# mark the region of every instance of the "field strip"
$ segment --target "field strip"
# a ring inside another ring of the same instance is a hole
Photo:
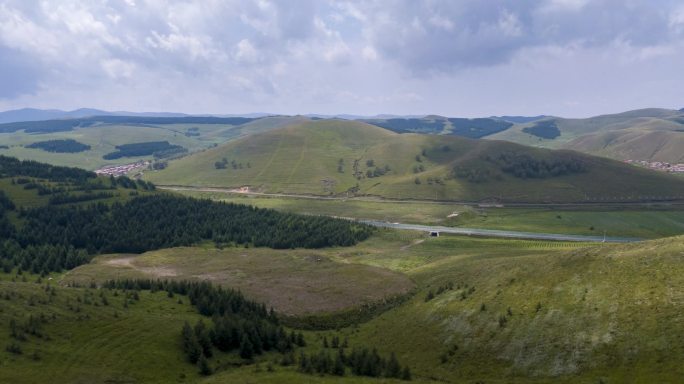
[[[491,204],[484,204],[479,202],[469,201],[441,200],[401,199],[395,199],[378,196],[357,196],[353,197],[341,196],[329,196],[283,193],[268,193],[258,192],[221,187],[206,187],[190,185],[186,185],[156,184],[159,189],[174,191],[190,191],[250,195],[268,197],[278,197],[300,199],[331,200],[350,201],[368,201],[372,202],[432,204],[450,204],[483,207],[491,207]],[[548,208],[557,207],[563,207],[567,208],[578,207],[585,207],[600,208],[609,207],[613,208],[620,207],[640,207],[651,208],[674,207],[684,207],[684,200],[678,200],[674,201],[634,202],[585,202],[563,203],[505,203],[497,204],[496,207],[527,207],[531,208],[538,207],[544,207]]]

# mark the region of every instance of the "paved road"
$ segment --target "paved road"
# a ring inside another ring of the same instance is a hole
[[[606,237],[600,236],[591,236],[524,232],[514,231],[483,229],[467,228],[436,226],[431,226],[411,224],[394,223],[371,220],[357,220],[360,222],[380,227],[429,232],[435,232],[477,236],[523,239],[553,240],[558,241],[593,242],[622,243],[636,242],[642,240],[638,238]]]

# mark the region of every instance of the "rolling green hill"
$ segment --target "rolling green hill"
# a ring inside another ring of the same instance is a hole
[[[364,123],[338,120],[320,120],[254,135],[171,162],[166,170],[146,173],[146,178],[158,184],[237,188],[246,186],[258,192],[327,195],[368,195],[399,199],[420,199],[456,201],[551,202],[641,201],[683,197],[684,180],[667,175],[641,169],[610,160],[569,151],[553,151],[528,147],[502,141],[476,140],[452,136],[409,134],[399,134]]]
[[[141,160],[154,159],[152,155],[106,159],[102,157],[117,151],[117,146],[146,142],[157,142],[166,141],[172,145],[176,145],[193,152],[202,150],[248,134],[263,132],[308,119],[301,117],[268,117],[256,119],[216,118],[160,118],[125,116],[102,116],[91,118],[0,124],[0,154],[28,160],[35,160],[57,165],[74,166],[94,170],[104,166],[131,163]],[[49,152],[39,148],[30,148],[35,142],[60,141],[66,140],[78,142],[89,148],[77,153],[63,153]]]
[[[530,123],[517,125],[507,130],[486,137],[490,139],[506,140],[528,145],[560,149],[570,149],[620,160],[636,160],[661,161],[675,163],[684,162],[684,151],[680,150],[684,147],[684,113],[680,111],[661,109],[643,109],[616,114],[599,116],[585,119],[550,118]]]

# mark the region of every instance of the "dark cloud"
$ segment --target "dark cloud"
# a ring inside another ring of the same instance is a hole
[[[668,22],[675,3],[647,1],[583,1],[579,0],[551,1],[504,1],[500,0],[484,1],[474,0],[458,1],[440,0],[423,2],[404,0],[387,7],[385,2],[368,3],[363,9],[368,19],[366,26],[368,34],[380,53],[415,72],[445,71],[467,67],[491,66],[509,62],[512,57],[524,49],[545,46],[560,46],[571,44],[588,47],[597,47],[618,43],[639,46],[655,45],[670,42],[674,37]]]

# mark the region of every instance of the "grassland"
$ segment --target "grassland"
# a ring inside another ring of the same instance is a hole
[[[376,127],[356,122],[330,120],[305,123],[251,136],[171,162],[166,170],[146,174],[147,179],[159,184],[228,187],[250,186],[254,190],[266,192],[323,195],[366,195],[405,199],[456,201],[500,200],[510,202],[543,202],[639,200],[681,196],[684,185],[681,179],[629,166],[615,161],[573,153],[559,153],[526,147],[504,142],[432,135],[398,134]],[[589,171],[542,179],[524,179],[502,173],[497,166],[484,158],[511,152],[519,153],[552,162],[560,156],[571,156],[585,163]],[[471,182],[452,175],[455,165],[492,175],[486,182]],[[224,160],[242,165],[219,170],[214,164]],[[366,174],[386,167],[390,169],[382,176],[369,178]],[[423,170],[416,173],[414,169],[422,166]]]
[[[83,128],[76,128],[71,131],[36,134],[31,134],[20,131],[12,133],[0,133],[0,145],[10,147],[6,149],[0,149],[0,154],[16,157],[24,160],[29,159],[57,165],[72,166],[93,170],[104,166],[128,163],[153,158],[150,156],[130,157],[113,160],[104,160],[103,156],[116,150],[115,146],[133,143],[156,141],[167,141],[173,145],[180,145],[192,152],[199,151],[251,133],[263,132],[302,120],[295,117],[274,117],[260,119],[238,126],[223,124],[182,124],[148,125],[101,124]],[[24,147],[35,142],[55,139],[71,139],[91,146],[91,150],[78,153],[55,153]],[[189,129],[194,129],[194,136],[185,136]]]

